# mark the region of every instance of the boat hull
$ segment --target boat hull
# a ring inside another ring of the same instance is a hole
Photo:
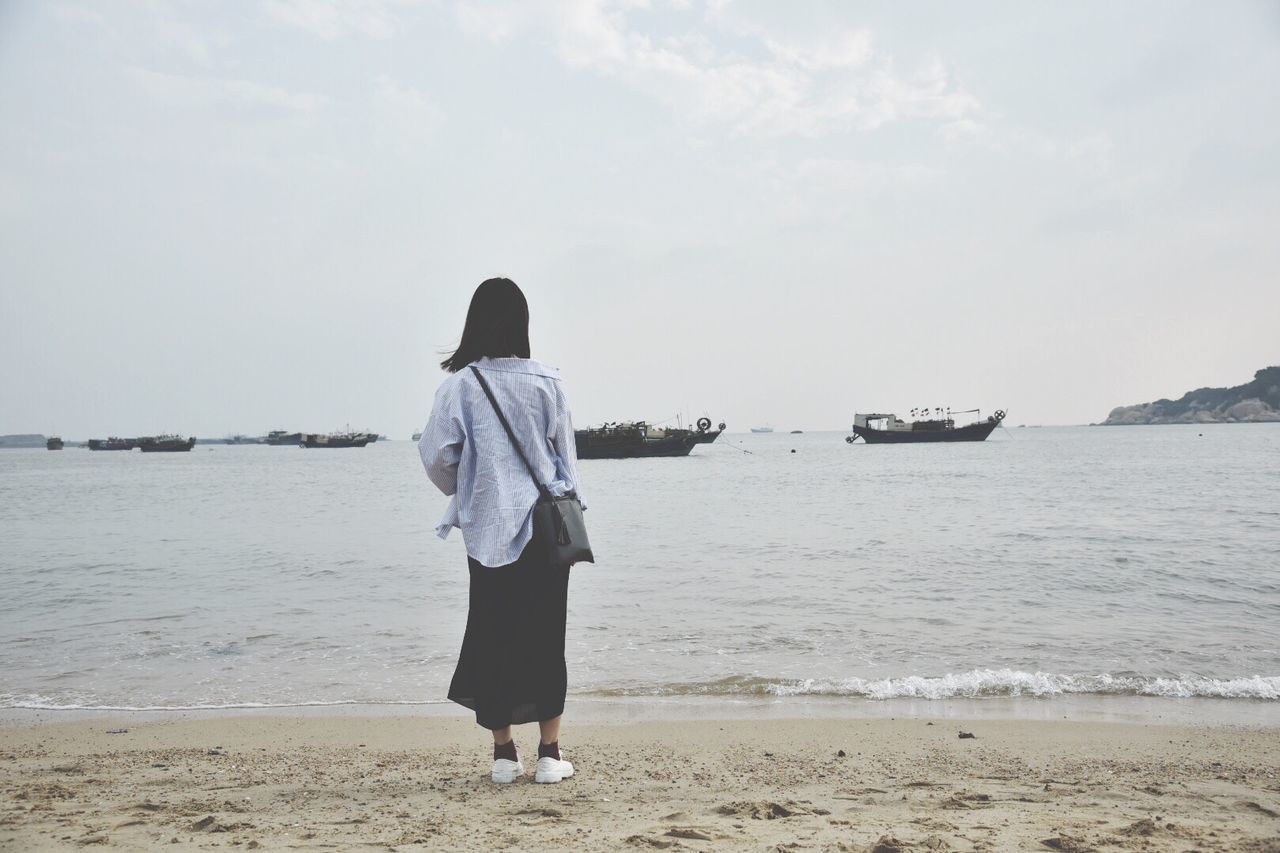
[[[852,427],[854,434],[870,444],[929,443],[971,441],[984,441],[1001,422],[993,420],[951,429],[911,431],[903,430],[885,430],[856,426]]]
[[[709,430],[696,435],[696,443],[705,444],[709,444],[714,443],[724,430]]]
[[[197,440],[193,437],[188,439],[166,440],[142,440],[139,445],[143,453],[165,452],[190,452]]]
[[[598,441],[588,437],[577,437],[576,442],[578,459],[613,459],[687,456],[695,445],[699,443],[697,436],[679,436],[657,439],[647,439],[641,438]]]
[[[357,438],[335,438],[320,436],[304,436],[301,442],[303,447],[316,449],[331,448],[361,448],[370,443],[370,439],[366,434]]]
[[[132,451],[137,445],[135,441],[130,439],[109,440],[95,439],[88,439],[88,449],[96,451]]]

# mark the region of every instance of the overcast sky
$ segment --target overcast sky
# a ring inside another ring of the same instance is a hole
[[[404,437],[426,420],[443,350],[456,343],[474,285],[495,274],[513,277],[529,295],[534,356],[562,368],[577,423],[707,413],[731,427],[846,429],[855,411],[906,411],[918,405],[1009,409],[1011,424],[1101,421],[1113,406],[1178,395],[1198,385],[1237,385],[1280,358],[1280,12],[1277,2],[786,4],[767,2],[325,2],[199,3],[0,0],[0,432],[58,432],[71,438],[169,431],[205,436],[357,426]]]

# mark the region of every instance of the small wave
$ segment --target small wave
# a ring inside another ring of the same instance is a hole
[[[16,710],[116,712],[144,712],[200,711],[275,709],[351,706],[426,706],[446,704],[451,700],[345,700],[286,702],[282,703],[252,702],[176,705],[117,705],[66,703],[28,699],[6,700],[0,697],[0,708]]]
[[[1101,674],[1061,674],[1003,669],[975,669],[968,672],[938,676],[909,676],[878,679],[773,679],[739,676],[704,682],[682,683],[595,691],[595,695],[618,696],[659,695],[753,696],[818,696],[853,697],[880,700],[905,698],[933,700],[959,698],[1018,697],[1046,697],[1075,694],[1153,696],[1158,697],[1280,700],[1280,676],[1254,676],[1219,679],[1196,676],[1165,677]]]

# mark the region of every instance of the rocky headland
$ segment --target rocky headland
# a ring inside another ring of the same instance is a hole
[[[15,448],[45,448],[46,436],[37,434],[11,434],[9,435],[0,435],[0,448],[6,449]]]
[[[1256,372],[1252,382],[1229,388],[1201,388],[1188,392],[1176,400],[1163,399],[1136,405],[1118,407],[1112,410],[1102,425],[1261,422],[1280,422],[1280,366],[1271,366]]]

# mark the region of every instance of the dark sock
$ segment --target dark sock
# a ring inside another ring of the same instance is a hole
[[[547,744],[540,743],[539,748],[539,758],[546,757],[551,757],[557,760],[561,760],[558,741]]]
[[[495,744],[494,749],[494,760],[502,759],[506,759],[514,762],[518,760],[517,755],[516,746],[513,739],[501,745]]]

